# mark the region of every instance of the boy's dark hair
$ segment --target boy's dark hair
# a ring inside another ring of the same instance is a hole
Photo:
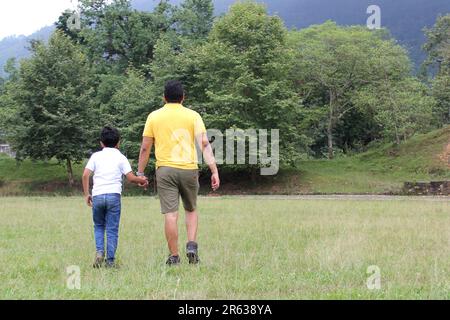
[[[181,82],[176,80],[171,80],[166,83],[164,92],[164,96],[167,102],[172,103],[181,103],[184,97],[184,91],[183,86]]]
[[[102,129],[101,136],[101,141],[104,145],[104,146],[108,148],[112,148],[116,147],[120,140],[120,135],[119,131],[115,128],[114,128],[107,126]]]

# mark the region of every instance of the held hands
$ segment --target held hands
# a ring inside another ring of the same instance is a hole
[[[148,189],[147,188],[149,184],[148,178],[144,176],[138,176],[137,178],[136,176],[138,186],[142,188]]]

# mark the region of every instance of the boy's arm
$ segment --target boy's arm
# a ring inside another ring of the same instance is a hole
[[[154,143],[154,138],[147,137],[143,137],[140,152],[138,168],[138,173],[143,175],[148,164],[149,159],[151,150]]]
[[[89,187],[90,178],[92,171],[86,168],[84,171],[82,178],[83,190],[86,203],[88,206],[92,207],[92,197],[90,194],[90,185]]]

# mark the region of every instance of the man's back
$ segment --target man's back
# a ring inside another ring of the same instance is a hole
[[[196,112],[185,107],[178,103],[168,103],[163,107],[151,113],[148,117],[143,135],[145,137],[154,138],[155,142],[155,153],[157,161],[156,166],[160,167],[164,166],[190,170],[193,169],[198,169],[198,162],[195,144],[195,137],[200,134],[206,132],[205,126],[199,114]]]

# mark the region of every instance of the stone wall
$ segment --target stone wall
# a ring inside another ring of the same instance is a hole
[[[450,195],[450,181],[435,181],[431,182],[404,182],[403,192],[408,195],[443,195],[447,196]]]

